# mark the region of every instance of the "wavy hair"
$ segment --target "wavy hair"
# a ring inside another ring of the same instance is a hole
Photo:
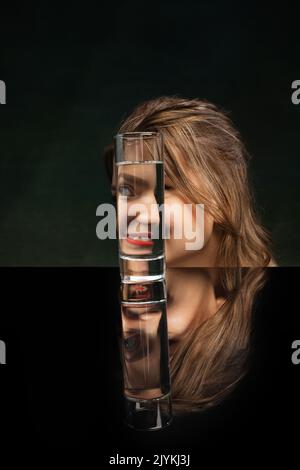
[[[255,310],[254,305],[258,294],[265,284],[267,277],[267,268],[217,268],[216,295],[222,295],[227,300],[217,312],[202,323],[194,326],[178,344],[170,360],[170,367],[172,386],[172,404],[174,412],[178,414],[182,413],[205,410],[217,404],[230,394],[248,371],[250,364],[249,360],[251,349],[252,317]]]

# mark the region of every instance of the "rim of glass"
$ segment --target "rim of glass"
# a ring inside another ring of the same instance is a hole
[[[131,140],[137,139],[143,137],[155,137],[163,135],[160,132],[156,131],[131,131],[133,132],[129,132],[119,133],[114,136],[114,139],[119,140],[117,139],[122,139],[122,140],[126,139]]]

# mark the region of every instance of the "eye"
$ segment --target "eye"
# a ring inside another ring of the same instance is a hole
[[[134,194],[133,188],[128,185],[122,184],[120,184],[118,188],[118,191],[121,196],[131,197],[135,195]]]
[[[140,340],[139,335],[135,334],[136,335],[132,335],[126,338],[124,338],[124,346],[126,350],[126,351],[131,352],[135,351],[139,346],[140,344]]]
[[[169,190],[173,189],[172,186],[171,186],[167,184],[165,184],[165,190]]]

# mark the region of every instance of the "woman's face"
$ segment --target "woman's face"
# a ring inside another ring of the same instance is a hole
[[[161,219],[158,208],[163,201],[162,195],[157,194],[157,185],[159,177],[159,171],[163,171],[162,164],[138,164],[134,163],[126,165],[117,166],[117,197],[118,225],[119,233],[124,232],[124,238],[120,238],[120,251],[125,255],[148,255],[155,254],[159,255],[163,253],[163,245],[162,238],[159,234],[159,230]],[[154,234],[157,233],[156,239]],[[156,168],[160,165],[160,169]]]
[[[117,196],[117,201],[119,229],[122,223],[126,228],[126,236],[120,240],[120,250],[125,255],[138,255],[163,254],[163,244],[161,240],[162,218],[159,208],[163,200],[158,190],[159,180],[164,177],[160,174],[162,168],[155,165],[141,165],[131,164],[114,167],[112,190]],[[217,247],[212,247],[212,239],[214,223],[213,218],[204,210],[200,207],[196,210],[196,204],[189,202],[165,174],[164,185],[165,243],[165,254],[167,266],[174,267],[203,266],[213,265],[214,261],[205,260],[201,261],[201,257],[210,246],[212,259]]]

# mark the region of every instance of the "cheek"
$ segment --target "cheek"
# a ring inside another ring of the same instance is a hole
[[[166,253],[166,257],[169,262],[174,258],[180,257],[185,253],[184,245],[185,241],[181,223],[180,212],[183,212],[183,202],[180,197],[173,195],[169,195],[165,197],[165,204],[167,215],[165,219],[165,224],[167,231],[168,237],[165,241]],[[179,234],[180,238],[175,238],[175,234]],[[176,217],[176,213],[179,212],[179,216]]]
[[[170,238],[173,239],[176,232],[180,234],[182,232],[181,221],[183,217],[183,212],[184,204],[181,198],[176,195],[166,195],[165,198],[165,203],[166,213],[165,222],[166,228],[169,228]],[[176,241],[180,241],[178,238]]]
[[[204,244],[208,241],[212,234],[214,225],[214,220],[212,216],[204,209],[199,207],[197,210],[196,205],[197,204],[193,204],[192,208],[193,226],[193,230],[197,230],[198,234],[199,233],[201,232],[204,236]]]
[[[185,237],[184,216],[183,218],[184,210],[184,204],[191,204],[191,207],[186,210],[193,216],[189,218],[189,224],[192,219],[192,231],[197,230],[197,233],[204,233],[204,247],[209,240],[213,232],[214,220],[212,216],[204,208],[204,212],[201,213],[202,209],[198,209],[198,218],[197,215],[196,204],[184,201],[179,195],[170,194],[165,197],[165,207],[169,213],[173,214],[177,211],[181,212],[181,217],[177,218],[173,216],[165,218],[165,223],[171,238],[166,238],[166,251],[167,257],[172,258],[175,256],[176,258],[188,253],[185,248],[185,243],[189,240]],[[174,238],[176,231],[181,234],[182,239]],[[181,227],[179,225],[181,219]],[[202,227],[204,222],[204,228]]]
[[[129,208],[128,201],[127,204],[123,198],[119,196],[117,199],[117,208],[119,216],[123,219],[124,218],[127,216],[128,206]]]

